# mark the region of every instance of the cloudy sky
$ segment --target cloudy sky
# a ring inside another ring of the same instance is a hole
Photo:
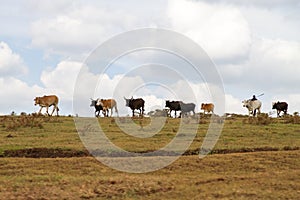
[[[40,1],[36,0],[20,1],[13,0],[7,1],[1,1],[0,16],[0,114],[8,114],[14,111],[18,113],[23,111],[31,113],[39,109],[33,105],[33,97],[48,94],[57,94],[60,98],[60,109],[62,114],[74,114],[72,109],[73,93],[79,71],[83,72],[87,80],[101,80],[101,86],[97,85],[93,96],[86,96],[82,106],[86,113],[93,113],[93,109],[89,107],[89,98],[101,97],[106,98],[113,96],[114,90],[124,83],[133,85],[134,90],[125,90],[119,95],[142,97],[146,99],[146,112],[156,108],[163,108],[165,98],[181,99],[187,102],[192,101],[197,104],[212,101],[204,81],[186,77],[189,87],[176,79],[167,81],[160,85],[151,84],[145,85],[147,77],[143,77],[139,73],[153,74],[159,79],[157,75],[168,74],[168,71],[164,72],[164,66],[175,68],[179,66],[189,72],[180,59],[172,58],[162,52],[145,51],[131,54],[118,60],[115,64],[104,73],[98,74],[85,69],[84,63],[91,53],[104,42],[116,35],[141,28],[160,28],[175,31],[185,36],[200,45],[211,59],[220,75],[223,82],[226,100],[226,112],[247,114],[241,104],[241,100],[250,98],[254,94],[265,93],[260,99],[263,104],[263,112],[271,112],[271,101],[287,101],[289,105],[289,113],[300,111],[300,12],[300,2],[296,0],[188,0],[162,0],[148,1],[130,0],[126,1],[116,0],[107,1],[51,0]],[[122,114],[126,114],[130,111],[124,106],[124,100],[118,99],[119,109]],[[193,91],[195,98],[191,98],[184,93],[190,92],[188,87]],[[148,63],[159,63],[163,64],[153,66]],[[180,91],[180,96],[174,94],[177,90]],[[157,72],[160,65],[161,73]],[[140,84],[140,89],[135,87]],[[200,111],[199,105],[196,111]]]

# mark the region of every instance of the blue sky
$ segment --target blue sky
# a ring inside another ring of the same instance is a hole
[[[242,100],[250,97],[254,94],[265,93],[261,98],[264,112],[271,112],[271,101],[286,101],[290,104],[289,113],[300,111],[300,91],[299,87],[300,59],[300,2],[296,0],[216,0],[210,1],[200,0],[140,1],[136,0],[126,1],[115,0],[111,1],[93,1],[71,0],[53,1],[48,0],[42,1],[33,0],[27,1],[1,1],[0,14],[0,114],[8,114],[13,111],[19,113],[23,111],[31,113],[39,109],[33,105],[33,97],[48,94],[57,94],[60,98],[60,109],[62,114],[74,114],[72,108],[73,92],[76,78],[83,63],[88,57],[99,45],[115,35],[135,29],[148,27],[172,30],[184,35],[201,46],[215,64],[222,78],[226,96],[226,112],[247,113],[241,105]],[[179,61],[173,60],[156,52],[149,55],[146,51],[136,55],[132,54],[118,61],[106,74],[102,74],[108,87],[114,88],[125,74],[129,74],[133,66],[145,63],[158,62],[166,63],[171,66],[182,66]],[[146,111],[150,112],[151,106],[161,107],[165,96],[163,90],[156,87],[148,87],[141,93],[148,102]],[[212,101],[204,88],[203,80],[192,81],[192,87],[195,92],[197,103]],[[126,79],[129,83],[144,83],[142,78],[137,74]],[[108,97],[112,95],[111,91],[98,91],[94,97],[101,95]],[[86,73],[87,79],[95,79],[101,75]],[[123,106],[124,102],[119,102],[123,114],[129,113],[128,109]],[[94,113],[86,101],[86,113]],[[176,84],[169,87],[180,88],[180,84]],[[182,98],[185,102],[190,100]]]

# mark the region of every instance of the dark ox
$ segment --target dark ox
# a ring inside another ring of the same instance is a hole
[[[95,109],[95,117],[99,117],[101,109],[103,111],[103,115],[106,116],[106,113],[103,109],[102,105],[97,105],[97,102],[99,101],[91,99],[91,103],[90,107],[94,107]]]
[[[134,110],[136,110],[136,109],[140,111],[140,116],[143,116],[144,114],[144,106],[145,102],[142,98],[134,99],[133,100],[133,96],[131,99],[126,99],[124,96],[124,98],[126,102],[126,106],[131,108],[132,112],[132,116],[134,117]]]
[[[49,107],[54,106],[53,110],[51,114],[51,117],[56,109],[57,115],[58,117],[58,110],[59,112],[58,104],[59,100],[57,96],[55,95],[51,95],[47,96],[45,95],[42,97],[37,97],[34,99],[35,103],[35,106],[38,105],[41,107],[39,111],[39,114],[41,114],[41,111],[43,107],[46,107],[46,113],[49,115],[48,111]]]
[[[166,100],[166,105],[164,106],[170,109],[170,114],[171,116],[171,112],[174,111],[175,111],[175,119],[177,115],[177,111],[181,111],[180,101],[172,101]]]
[[[193,112],[194,116],[195,114],[195,106],[197,106],[193,103],[188,103],[180,102],[181,112],[181,116],[183,117],[185,115],[191,113],[189,112]]]
[[[280,112],[284,112],[284,114],[287,114],[288,104],[285,102],[281,102],[277,101],[279,102],[273,102],[272,105],[272,109],[276,109],[277,111],[277,117],[280,117]]]

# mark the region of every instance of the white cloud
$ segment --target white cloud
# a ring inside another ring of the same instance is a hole
[[[291,6],[291,4],[285,4],[287,7],[280,7],[280,9],[270,9],[270,7],[244,6],[240,6],[241,11],[247,20],[251,29],[252,34],[256,36],[261,37],[272,39],[293,40],[298,40],[299,38],[300,25],[299,18],[300,20],[300,15],[298,11],[300,6],[300,3],[298,6]],[[276,4],[274,1],[268,1],[273,3]]]
[[[292,91],[299,91],[296,86],[299,82],[299,78],[300,68],[297,66],[300,66],[300,43],[296,42],[280,40],[260,39],[256,39],[250,50],[248,59],[243,63],[234,64],[219,66],[219,68],[224,79],[225,83],[234,84],[239,83],[239,85],[253,91],[257,91],[280,92],[288,93]]]
[[[226,94],[225,96],[226,100],[225,111],[227,113],[231,113],[246,114],[249,112],[243,107],[242,106],[241,100],[229,94]]]
[[[54,16],[41,18],[33,22],[31,26],[32,40],[32,46],[34,47],[43,49],[47,54],[74,55],[81,55],[90,52],[98,45],[113,36],[119,33],[137,28],[139,26],[145,26],[144,22],[142,22],[143,18],[142,19],[128,11],[116,8],[112,9],[107,5],[85,3],[87,4],[76,4],[64,13],[60,13]]]
[[[200,1],[176,0],[170,0],[167,12],[173,28],[178,31],[190,37],[202,46],[207,51],[209,55],[215,59],[230,59],[236,57],[242,57],[246,56],[251,43],[251,35],[248,23],[247,22],[238,8],[232,6],[221,4],[211,4]]]
[[[33,100],[37,94],[41,94],[43,90],[41,87],[34,85],[35,86],[30,86],[26,83],[22,81],[12,77],[3,77],[5,78],[0,78],[0,91],[1,89],[0,98],[1,112],[7,114],[12,112],[13,111],[19,113],[23,111],[30,113],[34,112],[39,108],[35,108]]]
[[[27,69],[22,58],[17,54],[13,52],[11,48],[4,42],[0,42],[0,71],[1,77],[8,76],[13,76],[22,75],[26,73],[27,71]]]
[[[47,90],[52,90],[57,94],[68,100],[72,99],[74,87],[75,87],[75,82],[79,72],[82,66],[82,63],[73,61],[60,61],[54,69],[50,70],[46,70],[42,72],[41,76],[41,80]]]
[[[207,0],[205,1],[216,3],[216,2],[221,3],[231,4],[235,4],[243,6],[249,6],[265,7],[269,8],[276,7],[280,7],[288,5],[292,5],[295,6],[299,5],[299,1],[297,0],[271,0],[273,1],[267,0],[242,0],[244,1],[236,0]]]

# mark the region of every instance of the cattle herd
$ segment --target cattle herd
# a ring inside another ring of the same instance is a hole
[[[180,113],[179,117],[183,117],[191,114],[195,115],[195,109],[196,105],[193,103],[185,103],[182,101],[174,101],[166,100],[165,105],[167,111],[167,115],[170,116],[173,110],[176,119],[178,110]],[[113,99],[91,99],[91,103],[90,106],[95,108],[95,116],[99,118],[101,110],[104,116],[104,117],[108,117],[110,110],[110,116],[114,115],[113,114],[113,108],[118,116],[117,102]],[[57,116],[59,110],[58,106],[59,98],[55,95],[45,95],[41,97],[36,97],[34,100],[35,104],[40,106],[39,114],[41,114],[42,108],[46,107],[46,114],[50,115],[48,111],[49,107],[54,106],[51,117],[56,110]],[[135,117],[135,110],[139,110],[139,116],[144,116],[144,109],[145,101],[141,98],[134,99],[133,97],[128,99],[124,97],[126,104],[124,104],[132,110],[132,116]],[[260,100],[254,99],[242,100],[243,106],[247,108],[249,112],[249,116],[256,116],[260,111],[262,104]],[[277,109],[277,117],[280,117],[280,113],[282,112],[287,115],[288,105],[286,102],[278,102],[272,102],[272,109]],[[206,113],[214,113],[214,103],[201,103],[201,109]]]

